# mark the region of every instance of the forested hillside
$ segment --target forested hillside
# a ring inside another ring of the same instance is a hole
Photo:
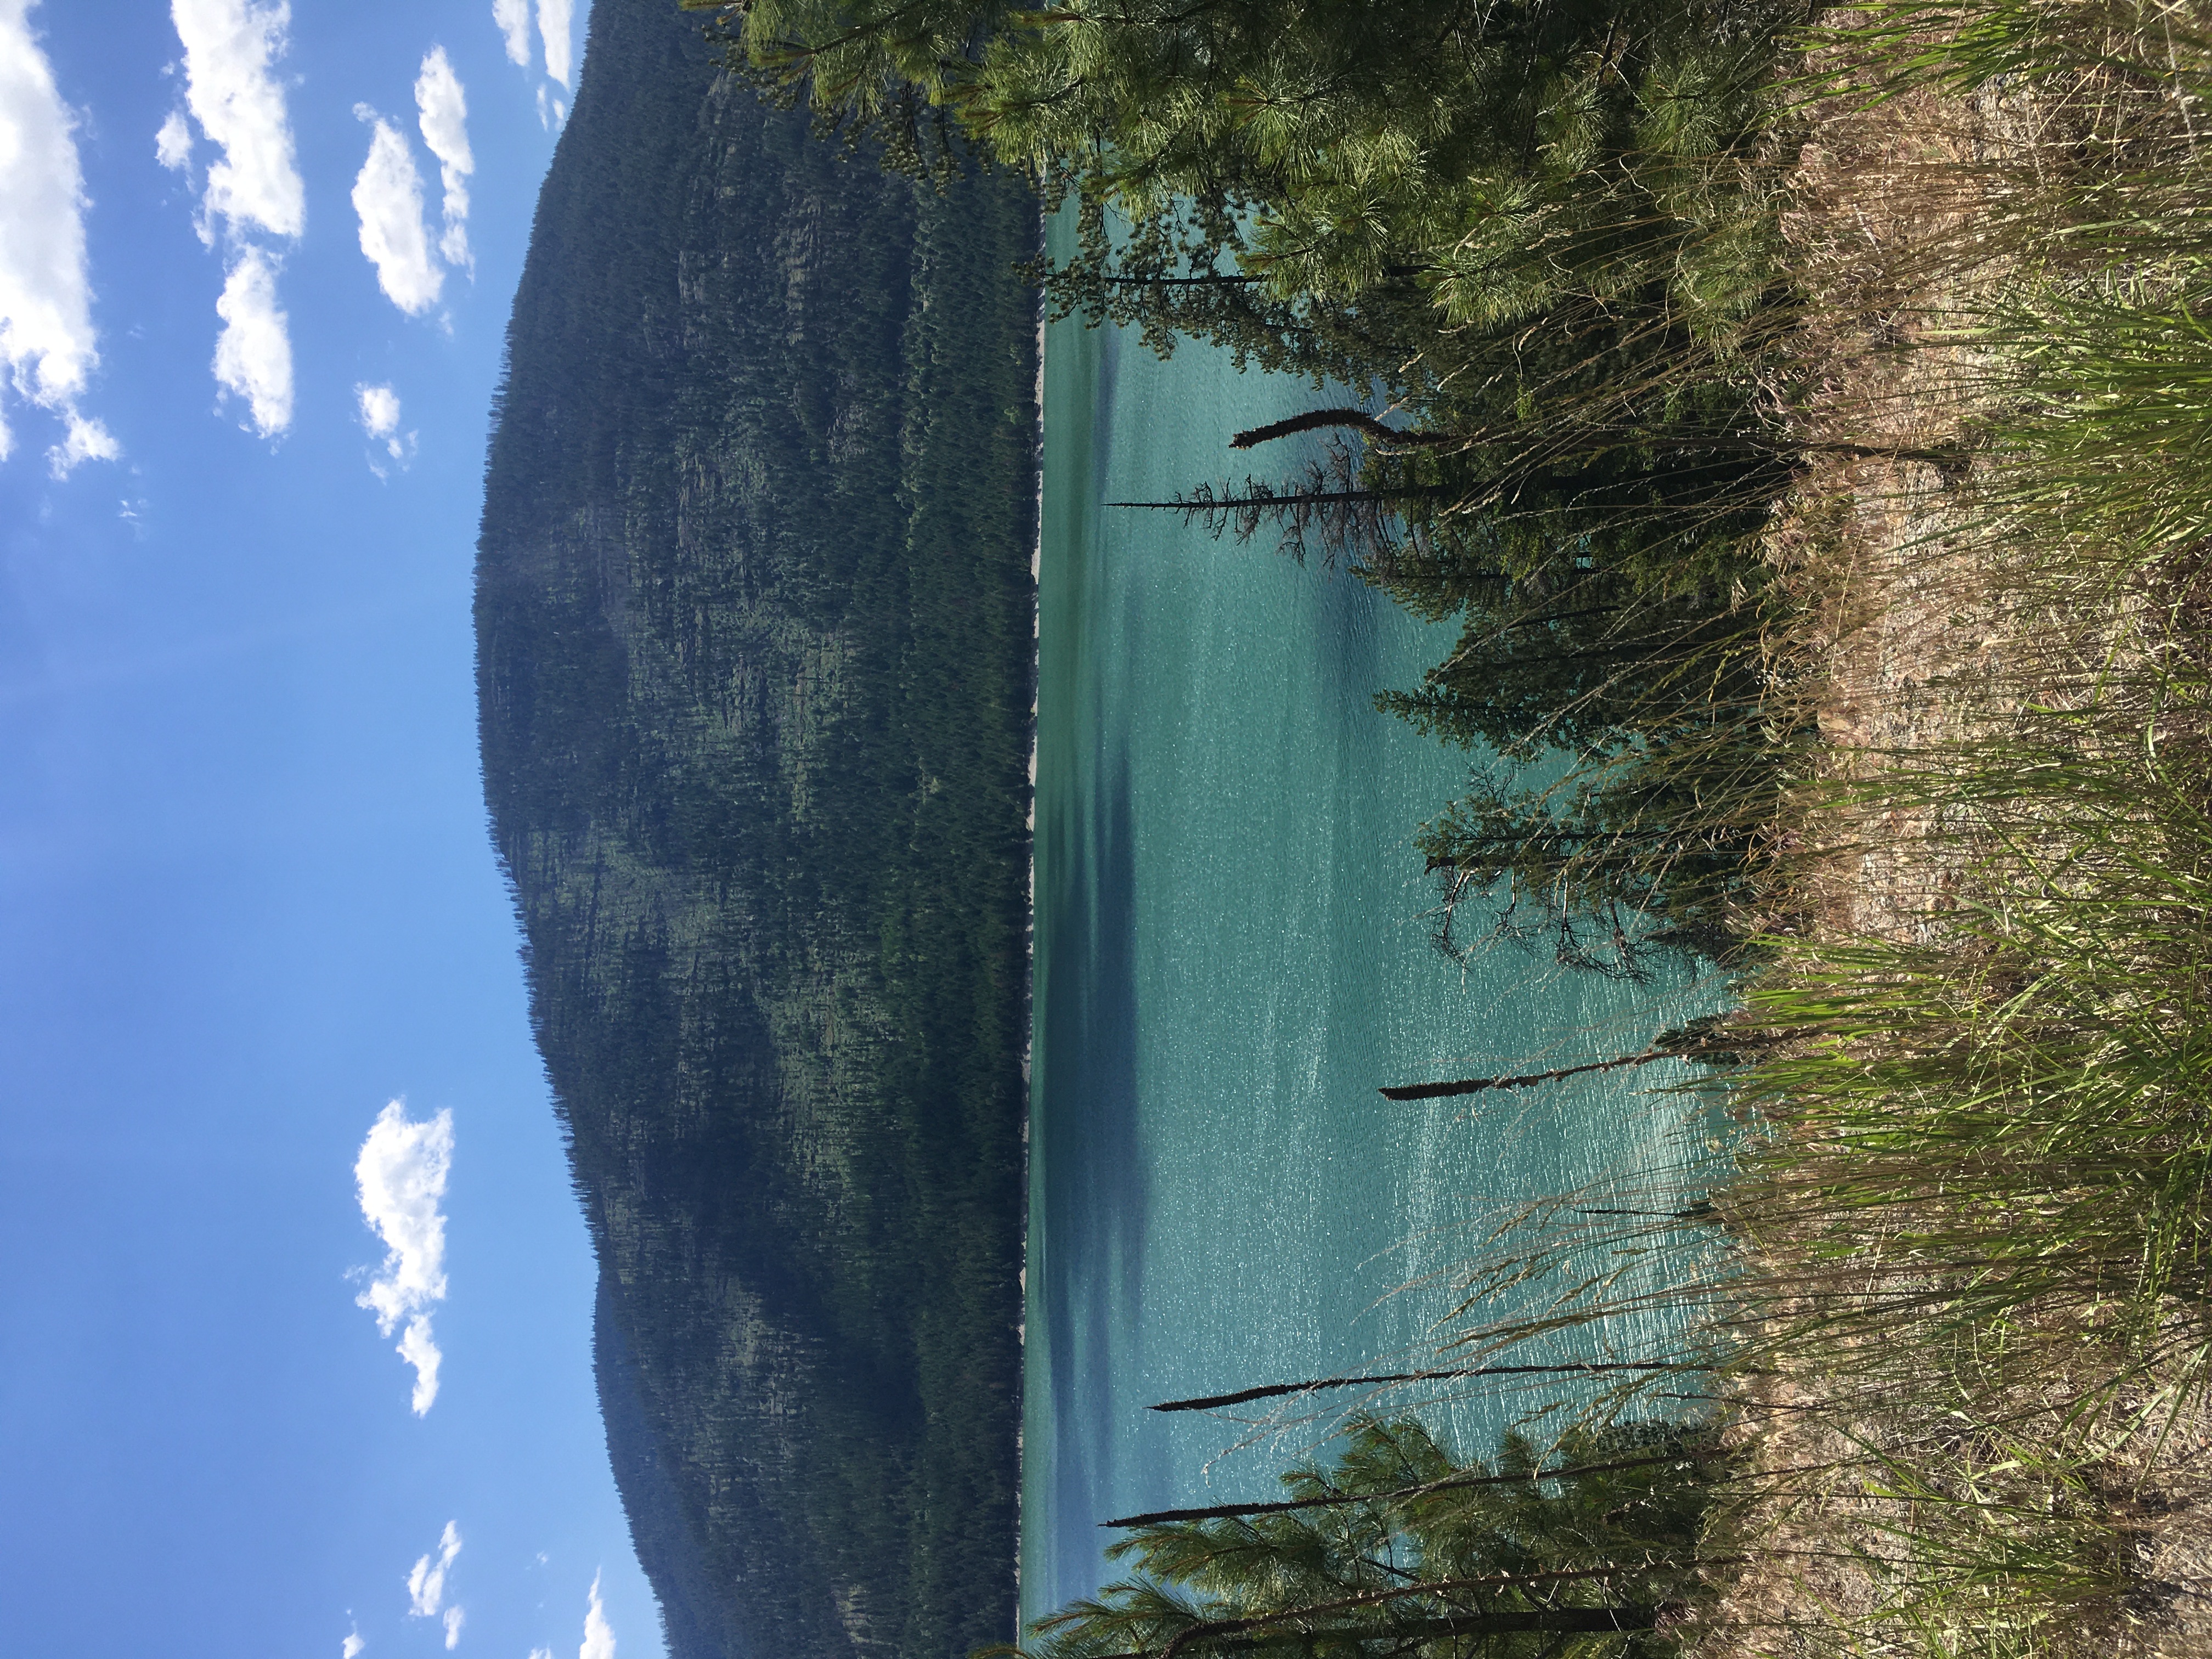
[[[490,450],[476,596],[481,732],[488,805],[523,924],[533,1017],[601,1266],[598,1370],[614,1466],[675,1655],[951,1656],[1012,1633],[1026,1026],[1028,757],[1033,666],[1034,297],[1013,273],[1038,240],[1035,202],[1016,182],[970,178],[940,193],[851,158],[714,71],[697,25],[665,0],[599,0],[577,101],[540,199]]]

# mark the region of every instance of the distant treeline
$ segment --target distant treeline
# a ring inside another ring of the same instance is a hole
[[[697,27],[665,0],[600,0],[575,106],[544,190],[513,319],[489,463],[477,595],[481,738],[490,821],[523,923],[532,1014],[601,1267],[598,1368],[615,1469],[674,1656],[955,1656],[1013,1630],[1028,951],[1028,759],[1033,674],[1036,296],[1015,272],[1039,244],[1037,207],[1025,185],[963,174],[939,191],[849,159],[715,70]]]

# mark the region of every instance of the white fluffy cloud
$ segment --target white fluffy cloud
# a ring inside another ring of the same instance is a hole
[[[390,441],[396,437],[401,408],[400,401],[392,386],[360,384],[356,388],[359,417],[363,427],[373,438]]]
[[[172,19],[184,48],[187,106],[195,122],[222,155],[209,168],[204,195],[203,235],[211,240],[218,225],[234,234],[252,229],[294,239],[305,229],[305,190],[295,158],[295,143],[283,90],[274,71],[287,46],[289,4],[261,5],[252,0],[172,0]]]
[[[566,88],[572,85],[573,48],[572,44],[574,0],[536,0],[536,16],[544,50],[546,75]]]
[[[566,92],[573,86],[574,0],[534,0],[536,28],[543,46],[544,74]],[[527,71],[532,63],[531,33],[533,0],[493,0],[493,19],[501,33],[509,60]],[[550,130],[564,124],[568,110],[566,97],[556,96],[546,84],[536,88],[536,104],[541,125]]]
[[[216,311],[224,325],[218,337],[214,368],[219,386],[246,400],[254,428],[273,437],[289,427],[293,408],[293,375],[288,319],[276,301],[275,258],[252,237],[299,238],[305,228],[305,187],[298,169],[285,94],[275,67],[286,51],[289,5],[247,0],[171,0],[172,20],[184,49],[186,110],[218,154],[205,174],[197,227],[204,243],[227,246],[228,275]],[[173,110],[156,136],[156,159],[177,170],[191,163],[192,129]]]
[[[437,301],[442,289],[443,268],[434,257],[424,222],[422,184],[407,141],[391,123],[360,105],[355,112],[373,124],[371,147],[353,188],[350,198],[358,216],[360,247],[376,270],[380,288],[395,306],[408,315],[421,315]]]
[[[464,1609],[457,1606],[447,1608],[443,1615],[444,1645],[450,1651],[457,1647],[461,1630],[465,1621],[465,1613]]]
[[[455,1522],[450,1519],[444,1528],[435,1551],[421,1556],[410,1571],[406,1583],[410,1601],[410,1617],[437,1617],[444,1608],[447,1577],[460,1553],[463,1542]]]
[[[442,47],[436,46],[424,57],[415,88],[419,127],[425,144],[440,162],[443,229],[439,252],[447,264],[459,269],[473,269],[466,232],[470,203],[467,181],[475,167],[466,131],[465,93]]]
[[[66,423],[67,437],[47,453],[58,477],[87,459],[115,459],[118,447],[100,423],[79,413],[78,402],[98,362],[82,216],[86,204],[70,114],[62,101],[48,60],[32,33],[27,15],[36,0],[0,0],[0,356],[17,398],[59,416]],[[13,436],[0,419],[0,459],[13,452]]]
[[[510,61],[520,67],[528,68],[532,57],[530,27],[531,21],[528,0],[493,0],[493,18],[502,36],[506,52]]]
[[[219,386],[246,399],[253,426],[264,438],[280,434],[291,423],[294,399],[293,368],[287,316],[277,303],[275,262],[258,247],[247,246],[234,258],[216,309],[223,326],[218,335],[213,368]]]
[[[582,1642],[579,1650],[579,1659],[612,1659],[616,1650],[616,1640],[604,1613],[600,1590],[600,1576],[596,1574],[590,1589]]]
[[[358,1659],[358,1656],[364,1650],[367,1644],[356,1629],[350,1632],[342,1643],[342,1659]]]
[[[402,1103],[395,1099],[381,1111],[364,1140],[355,1166],[359,1200],[365,1219],[387,1247],[386,1259],[356,1302],[375,1314],[380,1334],[388,1336],[405,1321],[398,1352],[417,1371],[411,1407],[417,1415],[426,1414],[436,1395],[441,1356],[433,1340],[429,1310],[447,1293],[444,1267],[445,1218],[441,1211],[453,1148],[452,1113],[445,1109],[424,1122],[409,1120]],[[459,1551],[458,1536],[448,1528],[453,1548]]]

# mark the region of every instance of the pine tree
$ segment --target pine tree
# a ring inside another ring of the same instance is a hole
[[[1661,1627],[1695,1595],[1710,1451],[1682,1425],[1632,1425],[1571,1431],[1546,1454],[1522,1435],[1508,1434],[1493,1464],[1457,1464],[1418,1422],[1355,1419],[1334,1467],[1304,1467],[1283,1477],[1296,1509],[1146,1525],[1110,1549],[1111,1558],[1133,1559],[1139,1571],[1039,1622],[1027,1647],[988,1650],[1015,1659],[1215,1659],[1216,1656],[1277,1651],[1334,1659],[1535,1659],[1536,1655],[1647,1655],[1666,1650]]]
[[[1060,294],[1108,316],[1166,314],[1176,326],[1322,368],[1343,335],[1362,337],[1370,370],[1378,340],[1403,326],[1385,313],[1409,301],[1449,327],[1510,325],[1546,313],[1566,295],[1611,304],[1657,283],[1680,307],[1715,315],[1741,313],[1761,296],[1764,178],[1755,142],[1771,114],[1766,73],[1777,31],[1798,15],[1784,0],[1532,0],[1279,4],[1278,0],[1079,0],[1042,9],[952,0],[684,0],[725,16],[733,64],[812,106],[826,125],[878,137],[906,165],[928,167],[931,137],[955,129],[1079,211],[1083,249]]]

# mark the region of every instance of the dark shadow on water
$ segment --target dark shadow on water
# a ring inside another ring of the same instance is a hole
[[[1316,656],[1336,695],[1332,700],[1340,719],[1370,738],[1372,723],[1389,718],[1373,708],[1373,694],[1387,688],[1383,683],[1379,641],[1386,599],[1353,574],[1340,568],[1313,572],[1321,584],[1319,623],[1312,638]]]
[[[1095,526],[1103,483],[1109,476],[1115,403],[1118,389],[1121,336],[1119,328],[1108,327],[1088,331],[1085,342],[1093,353],[1094,392],[1090,404],[1093,411],[1091,453],[1089,457],[1091,471],[1079,501]]]
[[[1141,1302],[1147,1195],[1138,1139],[1133,840],[1127,758],[1099,759],[1084,853],[1062,865],[1073,877],[1054,897],[1055,925],[1041,946],[1049,953],[1041,1053],[1046,1057],[1038,1130],[1045,1176],[1044,1209],[1052,1230],[1040,1303],[1050,1352],[1054,1505],[1054,1582],[1091,1589],[1099,1566],[1097,1521],[1108,1516],[1118,1427],[1108,1380],[1115,1370],[1130,1368]]]

